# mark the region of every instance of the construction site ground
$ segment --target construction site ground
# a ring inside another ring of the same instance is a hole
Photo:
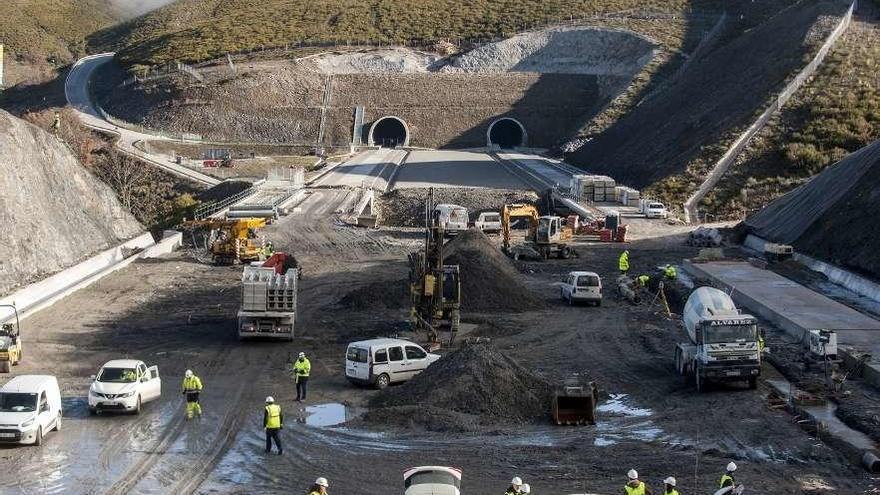
[[[347,198],[344,189],[320,189],[308,196],[297,211],[265,230],[277,248],[294,252],[304,268],[299,297],[295,342],[238,342],[235,336],[240,268],[203,265],[185,250],[165,259],[137,262],[24,321],[24,360],[14,374],[50,371],[60,379],[66,417],[60,434],[50,433],[43,448],[1,448],[0,493],[291,493],[320,476],[329,477],[334,494],[400,493],[403,469],[422,464],[452,465],[464,469],[463,492],[476,495],[500,493],[514,474],[521,476],[539,493],[620,493],[627,469],[634,468],[658,491],[663,477],[677,476],[682,493],[711,493],[726,463],[734,459],[740,465],[737,478],[751,493],[782,494],[825,493],[871,493],[877,483],[840,453],[803,431],[788,413],[767,407],[768,386],[761,381],[757,390],[730,386],[699,394],[673,371],[672,344],[686,338],[676,319],[667,317],[659,305],[634,306],[615,300],[613,287],[621,245],[590,243],[577,246],[578,258],[517,264],[524,285],[547,302],[540,311],[463,314],[466,330],[491,339],[491,345],[553,384],[575,375],[598,382],[602,399],[597,426],[556,427],[546,417],[518,426],[484,425],[467,433],[431,432],[402,424],[386,427],[356,420],[379,391],[350,385],[344,378],[344,354],[348,341],[397,333],[406,328],[407,309],[390,305],[364,308],[340,303],[348,293],[386,280],[388,297],[401,297],[393,286],[407,277],[406,254],[420,246],[422,233],[414,228],[357,229],[340,224],[333,214]],[[85,399],[90,378],[106,360],[126,356],[158,364],[163,381],[163,397],[138,416],[89,416]],[[634,272],[652,271],[655,266],[697,254],[683,244],[683,229],[655,221],[628,219],[635,240],[627,244]],[[603,307],[567,306],[560,301],[557,281],[574,268],[596,270],[606,283]],[[273,395],[285,410],[284,456],[263,454],[262,405],[266,395]],[[203,377],[203,419],[185,422],[179,381],[187,367]],[[301,350],[311,357],[312,376],[307,403],[298,405],[286,363]]]

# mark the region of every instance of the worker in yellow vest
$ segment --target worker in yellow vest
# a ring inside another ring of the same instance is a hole
[[[624,495],[653,495],[653,492],[648,488],[644,482],[640,481],[637,471],[632,469],[627,472],[628,482],[624,487]]]
[[[309,495],[328,495],[328,490],[329,484],[326,478],[319,476],[309,491]]]
[[[307,388],[307,384],[310,374],[311,365],[309,360],[303,352],[300,352],[297,361],[293,364],[294,377],[296,385],[296,390],[297,394],[296,401],[301,402],[306,399]]]
[[[271,453],[272,442],[274,441],[276,447],[279,455],[283,455],[283,448],[280,439],[280,431],[283,427],[283,416],[281,406],[276,404],[272,396],[268,396],[265,401],[264,418],[264,426],[266,437],[266,453]]]
[[[619,269],[622,275],[626,275],[628,272],[630,267],[629,262],[629,250],[624,250],[621,254],[619,258]]]
[[[677,483],[675,477],[669,477],[664,480],[665,486],[664,495],[680,495],[676,488]]]
[[[664,269],[664,273],[666,280],[671,281],[675,281],[677,277],[677,273],[676,269],[673,265],[669,264],[667,264]]]
[[[719,489],[732,486],[735,486],[735,480],[732,474],[737,470],[737,466],[734,462],[730,462],[726,467],[726,471],[721,477],[719,481]]]
[[[199,402],[200,398],[200,394],[203,388],[200,378],[194,374],[191,370],[186,370],[184,379],[182,385],[182,392],[186,398],[186,419],[189,420],[193,418],[194,414],[201,418],[202,411]]]

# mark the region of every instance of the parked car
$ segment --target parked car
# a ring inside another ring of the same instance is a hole
[[[60,391],[56,377],[47,375],[21,375],[15,377],[0,388],[0,442],[7,443],[42,445],[45,434],[52,430],[59,431],[62,423],[62,408]]]
[[[602,284],[601,279],[597,273],[586,271],[572,271],[563,280],[561,286],[561,297],[571,305],[577,302],[588,302],[600,307],[602,299]]]
[[[660,218],[664,219],[668,218],[669,213],[664,204],[657,201],[645,200],[640,201],[640,213],[644,214],[648,218]]]
[[[479,214],[474,223],[474,226],[485,233],[500,233],[502,229],[501,214],[497,212],[484,212]]]
[[[468,229],[468,213],[467,209],[459,205],[447,204],[437,204],[434,209],[434,215],[437,216],[446,236],[453,236]]]
[[[422,466],[410,468],[403,473],[404,481],[405,495],[460,495],[460,488],[462,475],[462,471],[456,468],[440,466]]]
[[[147,367],[143,361],[128,359],[108,361],[93,378],[88,397],[89,411],[93,414],[98,414],[104,411],[131,412],[136,414],[140,413],[143,403],[158,399],[161,394],[161,380],[157,366]]]
[[[425,369],[441,357],[437,354],[429,353],[415,343],[401,339],[381,338],[350,343],[347,347],[345,369],[346,377],[353,383],[370,384],[380,389],[384,388],[390,384],[407,381]]]

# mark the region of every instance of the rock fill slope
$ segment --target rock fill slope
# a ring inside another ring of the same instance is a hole
[[[67,147],[60,141],[38,128],[0,110],[0,191],[0,224],[4,227],[3,241],[0,245],[0,294],[6,294],[14,288],[61,270],[104,249],[135,236],[144,230],[131,214],[123,209],[112,190],[82,167]]]

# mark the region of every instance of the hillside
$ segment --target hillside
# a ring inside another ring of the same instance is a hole
[[[120,49],[120,60],[125,65],[156,65],[172,60],[199,61],[236,51],[301,42],[362,41],[366,42],[401,43],[411,41],[431,43],[442,40],[459,41],[507,36],[526,29],[576,17],[628,10],[679,13],[686,7],[717,8],[725,2],[718,0],[600,0],[588,2],[580,0],[367,0],[358,2],[330,0],[180,0],[147,15],[98,33],[89,40],[94,50]]]
[[[0,224],[7,226],[0,248],[0,294],[7,293],[13,288],[58,271],[110,246],[133,237],[145,229],[121,206],[112,190],[84,169],[63,142],[34,126],[0,110],[0,156],[5,157],[0,163]]]
[[[869,13],[858,13],[848,30],[835,45],[814,78],[792,98],[780,114],[761,132],[700,207],[721,218],[741,218],[744,212],[754,212],[773,199],[796,187],[844,156],[880,138],[880,33],[880,16],[864,4],[861,8]]]
[[[51,71],[85,53],[87,36],[118,21],[123,14],[115,0],[7,0],[2,3],[0,14],[0,43],[5,44],[6,52],[5,84],[8,87],[23,81],[43,80]]]

